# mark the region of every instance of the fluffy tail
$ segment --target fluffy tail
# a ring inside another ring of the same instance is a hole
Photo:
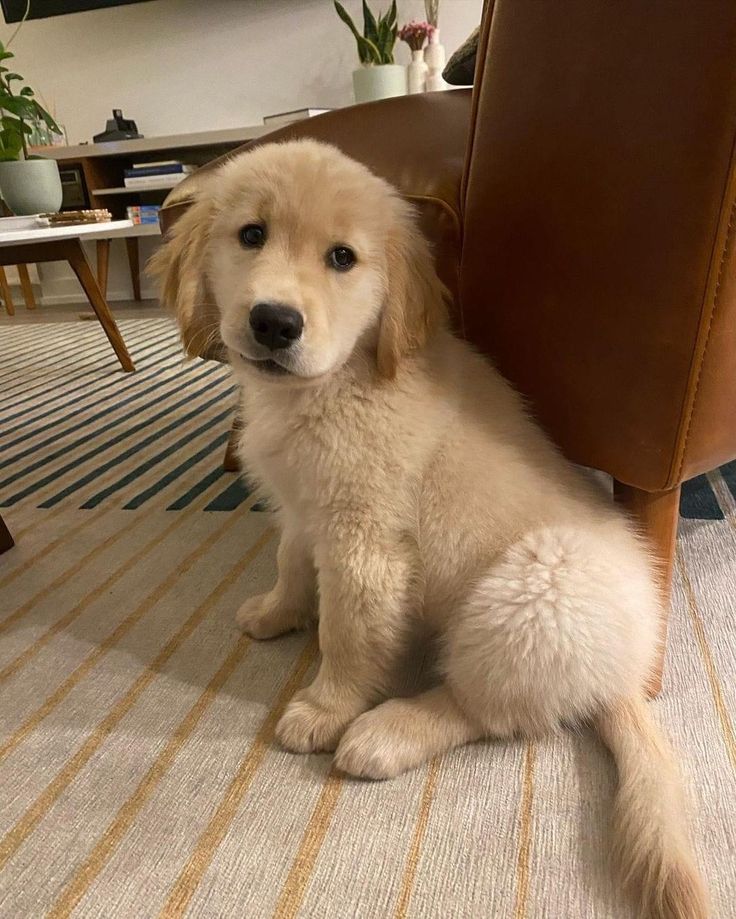
[[[597,724],[601,737],[612,753],[618,769],[619,782],[614,815],[615,852],[624,880],[638,900],[642,919],[708,919],[709,913],[707,894],[693,857],[686,828],[679,776],[672,756],[650,715],[647,705],[642,699],[625,701],[615,709],[598,717]]]

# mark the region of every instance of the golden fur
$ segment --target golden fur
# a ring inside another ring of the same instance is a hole
[[[311,142],[264,146],[234,159],[215,174],[155,260],[164,301],[176,311],[189,352],[215,334],[221,335],[242,390],[242,460],[277,503],[282,530],[277,583],[269,593],[246,601],[237,615],[241,626],[255,638],[270,638],[318,618],[322,663],[314,682],[295,696],[277,727],[279,741],[293,751],[336,750],[336,766],[358,777],[389,778],[455,746],[487,736],[536,735],[585,718],[596,723],[617,762],[621,784],[616,806],[616,847],[624,877],[636,894],[642,915],[659,919],[706,919],[707,903],[679,808],[677,771],[648,711],[644,688],[656,654],[660,607],[650,557],[627,521],[599,491],[570,466],[524,412],[520,399],[487,363],[445,329],[442,287],[411,209],[391,187],[334,149]],[[391,698],[400,655],[418,625],[439,638],[441,681],[412,698]],[[304,317],[304,334],[291,348],[268,355],[251,335],[248,318],[254,303],[288,303]],[[353,247],[358,262],[346,273],[333,270],[326,259],[331,247],[342,244]],[[264,246],[248,250],[239,241],[240,228],[255,221],[268,229]]]

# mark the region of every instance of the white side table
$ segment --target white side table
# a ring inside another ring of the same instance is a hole
[[[81,244],[81,239],[104,240],[126,235],[134,226],[132,221],[125,220],[106,223],[53,228],[22,229],[0,233],[0,266],[55,261],[67,261],[76,275],[125,372],[132,372],[135,368],[120,332],[98,283],[86,259]]]

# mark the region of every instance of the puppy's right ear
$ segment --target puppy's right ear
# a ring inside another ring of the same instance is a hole
[[[174,225],[161,247],[148,262],[147,271],[158,280],[159,297],[163,305],[175,313],[185,351],[189,357],[204,356],[221,346],[219,330],[219,314],[207,285],[205,263],[213,212],[211,201],[201,198],[192,204]]]

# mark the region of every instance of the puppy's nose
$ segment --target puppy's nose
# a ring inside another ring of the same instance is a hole
[[[250,324],[255,340],[273,351],[290,347],[301,336],[303,328],[303,318],[300,312],[293,308],[283,304],[275,303],[258,303],[250,310]]]

